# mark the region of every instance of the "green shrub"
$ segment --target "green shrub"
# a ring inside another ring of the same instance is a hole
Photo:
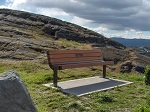
[[[112,97],[108,95],[105,95],[101,97],[101,102],[105,103],[103,102],[107,103],[110,103],[114,101]]]
[[[150,108],[144,105],[141,106],[133,110],[133,112],[150,112]]]
[[[137,107],[132,111],[135,112],[150,112],[150,92],[148,92],[146,96],[146,102],[141,105],[142,106]]]
[[[147,66],[145,69],[145,83],[146,85],[150,85],[150,66]]]
[[[146,104],[150,109],[150,92],[148,92],[146,96]]]
[[[70,103],[69,103],[68,108],[70,110],[73,110],[69,112],[75,112],[75,111],[73,111],[75,109],[76,111],[78,110],[79,111],[81,112],[85,110],[83,106],[79,105],[77,102],[74,101]],[[77,109],[77,110],[76,109]]]

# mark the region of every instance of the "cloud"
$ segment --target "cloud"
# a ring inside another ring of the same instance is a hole
[[[24,0],[6,0],[6,6],[7,8],[16,9],[20,9],[24,7],[22,7],[23,5],[24,4],[28,1]]]
[[[93,21],[91,20],[89,20],[78,17],[75,16],[72,20],[71,22],[79,25],[86,26],[86,24],[87,24],[91,23],[91,25]]]
[[[150,22],[148,22],[150,19],[150,1],[148,0],[120,0],[122,1],[116,0],[111,1],[109,0],[41,0],[6,0],[11,2],[10,8],[11,7],[19,7],[23,6],[23,8],[27,7],[38,8],[36,9],[42,8],[41,13],[45,13],[46,11],[50,10],[50,14],[54,16],[57,12],[66,16],[70,15],[73,16],[74,20],[73,21],[77,22],[76,19],[81,18],[85,20],[88,20],[90,24],[91,22],[91,21],[95,24],[99,25],[103,25],[108,28],[114,30],[127,30],[132,29],[145,31],[149,31],[150,29]],[[44,10],[45,12],[42,11]]]
[[[110,29],[115,30],[124,30],[133,29],[145,31],[149,31],[150,27],[150,22],[146,22],[149,20],[150,20],[150,1],[148,0],[120,0],[122,1],[116,0],[111,1],[109,0],[63,0],[43,0],[41,3],[41,0],[26,0],[26,5],[33,7],[49,9],[58,9],[62,11],[60,12],[64,12],[67,14],[74,16],[74,19],[81,18],[89,21],[89,22],[93,21],[92,22],[98,25],[103,25]]]
[[[67,13],[62,10],[63,9],[53,8],[37,8],[36,13],[44,15],[51,17],[52,17],[63,20],[64,21],[71,21],[73,17]]]
[[[55,8],[45,9],[41,8],[37,10],[39,11],[37,12],[41,12],[39,13],[49,16],[69,16],[69,14],[68,14],[62,10],[60,9]]]
[[[131,38],[140,38],[138,39],[143,38],[150,39],[150,36],[148,36],[144,35],[142,31],[138,31],[133,29],[129,29],[131,30],[122,31],[118,33],[119,32],[109,33],[111,34],[106,36],[111,37],[121,37],[130,39]],[[108,34],[107,32],[106,34]]]
[[[7,6],[3,5],[1,5],[0,8],[9,8]]]
[[[138,36],[139,38],[144,36],[144,33],[139,33],[137,32],[150,31],[150,21],[149,23],[150,17],[150,0],[41,0],[6,0],[7,5],[2,6],[4,7],[8,7],[9,8],[23,10],[35,12],[41,14],[49,16],[54,17],[71,22],[84,26],[89,27],[95,31],[99,32],[100,33],[108,33],[109,37],[111,36],[111,31],[113,35],[117,35],[124,36],[128,38],[132,36]],[[121,31],[121,33],[114,33],[115,29],[117,31]],[[149,38],[149,36],[146,37]]]
[[[105,27],[97,26],[99,27],[94,28],[90,28],[89,26],[89,30],[90,29],[101,34],[105,35],[105,34],[109,29]],[[108,36],[108,35],[107,34],[107,36]]]

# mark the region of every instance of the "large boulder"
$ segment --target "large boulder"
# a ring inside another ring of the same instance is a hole
[[[10,71],[0,74],[0,112],[37,112],[37,110],[31,98],[27,89],[17,73],[13,71]]]

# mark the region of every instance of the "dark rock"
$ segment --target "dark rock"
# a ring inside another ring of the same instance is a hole
[[[101,44],[92,44],[91,46],[96,48],[97,46],[97,48],[105,46]]]
[[[138,63],[136,63],[134,67],[134,70],[138,72],[139,73],[143,73],[141,74],[145,73],[145,67],[141,65]]]
[[[101,44],[101,46],[106,46],[105,42],[103,37],[91,36],[87,37],[86,38],[86,42],[91,43]]]
[[[55,36],[55,32],[60,30],[60,27],[56,25],[52,25],[48,24],[44,26],[43,29],[44,32],[50,35]]]
[[[132,62],[128,61],[124,63],[120,66],[120,72],[123,73],[130,73],[133,67],[133,66]]]
[[[0,112],[37,112],[37,110],[29,94],[27,89],[17,73],[13,71],[8,71],[10,72],[7,72],[0,74]]]
[[[55,36],[60,38],[64,38],[68,40],[73,40],[79,42],[83,41],[81,42],[85,41],[85,40],[84,36],[76,32],[64,29],[61,29],[55,33]]]
[[[37,16],[31,15],[30,15],[29,19],[32,21],[37,21]]]

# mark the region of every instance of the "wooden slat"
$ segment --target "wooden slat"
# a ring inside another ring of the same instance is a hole
[[[97,53],[95,52],[101,53],[101,50],[50,50],[46,52],[48,53],[46,54],[66,54],[70,53],[68,54],[80,53],[84,54],[85,53]]]
[[[82,63],[70,64],[58,65],[58,67],[60,70],[72,68],[78,68],[83,67],[96,66],[109,65],[113,64],[113,61],[105,61],[107,62],[103,61],[101,62],[96,62],[86,63]],[[57,66],[57,65],[56,64],[56,66]]]
[[[81,57],[77,58],[67,58],[55,59],[51,59],[50,61],[51,63],[55,63],[68,62],[79,62],[77,61],[81,62],[79,61],[85,61],[92,60],[90,61],[95,60],[100,60],[100,57]]]
[[[51,64],[54,65],[61,65],[72,64],[85,63],[91,63],[102,62],[106,62],[102,60],[91,60],[93,61],[89,60],[88,61],[84,61],[76,62],[78,61],[74,62],[67,62],[55,63]]]
[[[58,71],[56,70],[61,70],[71,68],[90,67],[88,66],[101,66],[102,64],[103,68],[103,76],[105,79],[106,75],[106,65],[114,64],[114,62],[112,61],[103,61],[102,58],[101,50],[51,50],[47,51],[48,62],[51,69],[52,68],[54,72],[54,78],[53,83],[56,88],[57,86],[57,77]]]
[[[65,58],[72,58],[75,57],[73,58],[77,57],[75,58],[82,57],[102,57],[102,54],[98,53],[88,53],[84,54],[80,53],[76,53],[72,54],[60,54],[62,55],[58,54],[49,55],[47,56],[51,59],[54,58],[52,59]]]

